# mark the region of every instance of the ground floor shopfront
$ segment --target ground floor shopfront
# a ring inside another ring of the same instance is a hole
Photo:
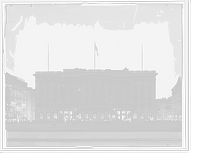
[[[50,120],[59,121],[65,121],[63,120],[70,121],[76,120],[87,121],[95,121],[99,122],[107,120],[110,120],[110,117],[112,117],[112,120],[117,120],[115,121],[122,120],[131,119],[131,121],[146,121],[153,117],[155,121],[156,119],[156,110],[154,109],[134,109],[128,108],[130,109],[123,109],[125,108],[121,109],[74,109],[53,109],[49,114],[49,110],[48,109],[40,111],[41,110],[36,110],[36,121],[49,121],[49,117],[51,116]]]

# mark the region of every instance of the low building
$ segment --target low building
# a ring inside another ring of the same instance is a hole
[[[156,115],[158,119],[162,118],[163,120],[164,116],[164,107],[166,102],[166,98],[162,98],[160,99],[156,99]]]
[[[172,89],[172,95],[170,99],[171,106],[170,111],[171,111],[170,113],[174,116],[176,117],[174,118],[181,118],[182,116],[182,79],[183,78],[179,77],[176,84]]]
[[[26,82],[20,78],[15,76],[8,73],[5,73],[5,117],[6,121],[22,121],[33,120],[34,118],[34,102],[35,94],[34,89],[33,89],[30,87],[28,87]]]
[[[33,88],[29,87],[28,87],[26,95],[27,95],[27,102],[26,100],[27,104],[26,102],[27,106],[27,119],[30,121],[35,120],[35,90]]]
[[[171,119],[172,115],[171,117],[172,114],[171,113],[172,104],[170,96],[166,101],[164,105],[164,118],[167,119]]]

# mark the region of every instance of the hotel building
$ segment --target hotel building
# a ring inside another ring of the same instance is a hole
[[[35,104],[35,118],[39,120],[44,120],[73,121],[122,121],[145,120],[152,120],[155,118],[156,96],[156,71],[131,71],[125,68],[124,70],[112,70],[108,69],[104,70],[88,70],[75,68],[77,69],[65,69],[62,71],[37,72],[34,74],[35,78],[35,89],[36,93]]]

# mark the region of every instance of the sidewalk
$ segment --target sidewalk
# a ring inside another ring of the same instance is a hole
[[[7,147],[47,147],[51,146],[51,147],[55,146],[60,147],[67,146],[65,147],[71,146],[75,147],[76,146],[89,146],[93,147],[104,146],[128,146],[132,147],[141,146],[139,147],[146,146],[162,146],[164,147],[169,146],[173,146],[180,147],[182,142],[181,141],[182,136],[180,132],[7,132]]]
[[[69,141],[86,140],[90,141],[91,140],[137,140],[181,140],[182,137],[181,132],[9,132],[8,130],[7,135],[7,140],[33,140],[38,141],[36,140],[43,141],[52,140],[57,141],[55,140],[62,141]]]

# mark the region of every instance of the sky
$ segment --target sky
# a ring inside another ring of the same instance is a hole
[[[69,4],[65,5],[7,5],[5,9],[6,16],[5,21],[5,35],[6,39],[5,43],[6,51],[6,69],[10,72],[22,78],[29,83],[27,84],[34,88],[35,79],[33,75],[36,71],[48,71],[48,52],[49,54],[50,71],[61,71],[65,69],[81,68],[88,69],[94,69],[94,41],[98,49],[99,56],[96,56],[96,69],[116,69],[121,70],[126,67],[130,70],[141,70],[141,54],[143,50],[143,70],[154,70],[158,73],[156,83],[156,98],[168,97],[171,96],[171,90],[176,83],[179,76],[182,76],[181,47],[182,40],[181,33],[181,6],[176,4],[151,4],[119,5],[90,5]]]

